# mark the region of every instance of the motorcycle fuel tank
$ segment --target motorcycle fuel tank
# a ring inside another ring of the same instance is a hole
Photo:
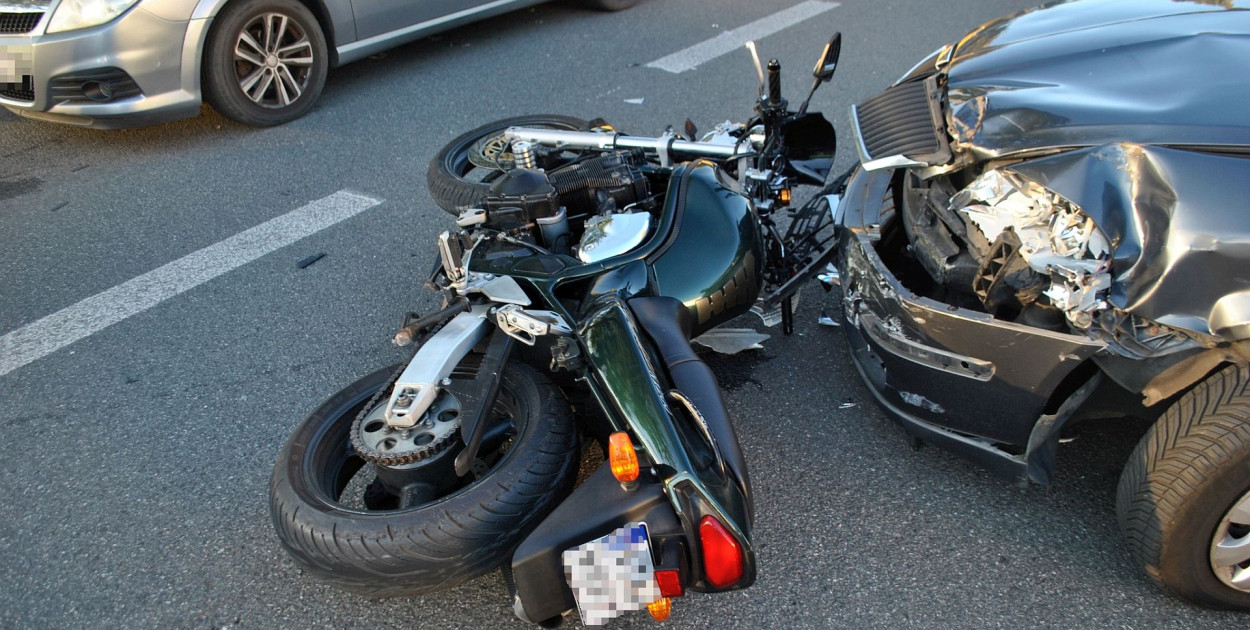
[[[731,189],[721,178],[722,172],[711,163],[699,162],[689,167],[684,174],[670,185],[668,201],[675,216],[672,232],[665,241],[648,259],[658,290],[655,294],[679,299],[694,315],[697,335],[748,311],[758,297],[764,257],[762,235],[747,198]]]

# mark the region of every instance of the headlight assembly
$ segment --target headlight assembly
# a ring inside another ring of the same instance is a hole
[[[52,16],[46,33],[57,33],[96,26],[107,23],[123,13],[136,4],[140,0],[62,0]]]
[[[1042,292],[1051,306],[1061,310],[1073,326],[1084,329],[1091,325],[1093,314],[1108,307],[1105,299],[1111,284],[1110,267],[1110,244],[1104,233],[1079,207],[1042,186],[1013,173],[989,169],[951,199],[950,208],[962,215],[968,224],[983,235],[989,259],[997,257],[1001,242],[1008,240],[1033,272],[1050,280]]]

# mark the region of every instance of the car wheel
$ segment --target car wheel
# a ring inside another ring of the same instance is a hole
[[[456,478],[452,462],[463,447],[457,425],[444,426],[444,413],[431,416],[428,430],[421,425],[410,435],[385,438],[383,423],[372,416],[386,400],[375,396],[390,384],[397,368],[383,369],[365,377],[328,399],[297,427],[278,456],[270,484],[271,515],[279,541],[301,567],[339,588],[373,597],[410,596],[450,587],[500,567],[519,543],[570,491],[577,472],[579,439],[567,401],[552,382],[528,365],[510,362],[503,370],[500,392],[470,476]],[[448,441],[433,454],[414,462],[394,465],[413,484],[396,494],[385,489],[379,466],[365,462],[352,445],[353,435],[380,440],[378,448],[398,457],[405,439],[416,445],[430,439]],[[359,499],[350,489],[362,486]]]
[[[1215,608],[1250,610],[1250,366],[1230,366],[1206,378],[1172,405],[1143,438],[1128,461],[1118,486],[1117,517],[1125,538],[1151,577],[1168,589],[1191,601]]]
[[[220,113],[231,120],[253,126],[272,126],[286,123],[307,113],[323,89],[328,65],[328,56],[325,38],[313,14],[302,4],[294,0],[243,0],[227,5],[214,21],[207,40],[202,67],[204,99]]]

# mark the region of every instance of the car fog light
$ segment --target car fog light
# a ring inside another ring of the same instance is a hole
[[[89,100],[101,102],[111,100],[114,94],[112,87],[106,82],[88,81],[83,84],[82,89],[83,93]]]

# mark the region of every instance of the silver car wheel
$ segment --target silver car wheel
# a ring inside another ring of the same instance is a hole
[[[1210,554],[1210,562],[1215,574],[1225,584],[1242,592],[1250,592],[1250,491],[1237,501],[1223,518],[1216,529],[1212,542]]]
[[[308,35],[296,21],[281,13],[265,13],[252,19],[240,32],[234,48],[235,67],[239,88],[253,103],[268,108],[287,107],[301,97],[307,87],[314,60],[313,46]]]

